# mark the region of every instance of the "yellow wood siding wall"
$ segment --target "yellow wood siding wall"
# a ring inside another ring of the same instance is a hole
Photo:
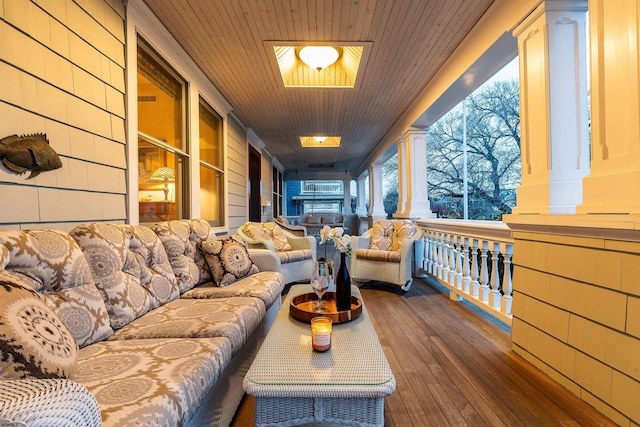
[[[637,402],[640,391],[640,373],[639,367],[640,341],[640,287],[637,279],[640,268],[640,244],[599,238],[574,237],[551,234],[517,232],[514,236],[516,248],[514,252],[514,285],[512,341],[514,350],[570,390],[620,425],[629,425],[629,420],[640,421],[640,407]]]
[[[125,178],[126,163],[125,150],[124,8],[121,0],[55,0],[34,2],[27,0],[0,1],[0,137],[16,134],[46,133],[51,145],[60,156],[63,167],[54,171],[44,172],[34,179],[26,180],[29,174],[17,175],[0,166],[0,226],[11,228],[51,227],[66,230],[73,228],[79,221],[126,221],[125,196],[127,188]]]

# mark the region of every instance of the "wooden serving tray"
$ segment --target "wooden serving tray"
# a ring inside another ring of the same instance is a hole
[[[362,312],[362,301],[358,296],[351,295],[351,310],[338,311],[336,304],[336,292],[326,292],[322,299],[325,311],[320,313],[315,311],[315,304],[319,297],[314,293],[306,293],[291,298],[290,303],[290,315],[297,319],[306,322],[310,322],[314,317],[323,316],[331,318],[333,323],[344,323],[356,319]]]

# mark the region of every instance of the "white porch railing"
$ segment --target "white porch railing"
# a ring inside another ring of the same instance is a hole
[[[344,189],[343,182],[338,180],[313,180],[311,181],[303,181],[302,183],[301,194],[314,194],[318,195],[337,194],[343,193]]]
[[[415,223],[423,230],[424,254],[416,254],[417,269],[450,290],[450,298],[456,300],[464,299],[510,325],[512,321],[511,309],[512,299],[512,275],[511,262],[513,254],[513,240],[511,231],[505,223],[496,221],[473,221],[438,219],[418,219]]]

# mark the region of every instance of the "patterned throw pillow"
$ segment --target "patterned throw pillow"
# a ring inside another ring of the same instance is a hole
[[[262,223],[262,231],[264,235],[265,239],[273,240],[274,246],[276,251],[288,251],[292,249],[284,232],[276,223],[272,222]]]
[[[0,283],[0,355],[0,380],[35,378],[43,379],[54,378],[68,378],[76,372],[77,364],[78,348],[73,336],[47,304],[43,296],[32,290],[3,279]]]
[[[320,218],[318,217],[309,216],[305,218],[304,222],[307,224],[320,224]]]
[[[393,225],[394,229],[392,239],[392,243],[391,250],[398,252],[400,252],[402,247],[402,241],[408,238],[413,237],[416,232],[416,228],[414,226],[412,221],[408,220],[396,220]]]
[[[335,217],[327,217],[323,216],[322,218],[321,216],[321,224],[333,224],[337,221],[335,221]]]
[[[257,241],[261,241],[265,239],[263,232],[261,223],[247,222],[243,227],[243,232],[248,236],[253,239]]]
[[[201,248],[204,253],[206,261],[212,273],[213,279],[217,286],[224,287],[242,278],[259,272],[258,268],[250,258],[247,250],[242,242],[233,237],[223,238],[201,242]]]
[[[373,224],[372,231],[372,236],[369,249],[386,250],[392,250],[394,228],[392,220],[380,220]]]

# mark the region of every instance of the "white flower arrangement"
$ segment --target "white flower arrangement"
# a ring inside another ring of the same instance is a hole
[[[351,238],[348,234],[344,234],[344,230],[342,227],[338,227],[332,228],[326,225],[320,230],[320,235],[321,239],[319,243],[320,245],[325,244],[330,240],[332,240],[334,244],[335,249],[339,250],[341,253],[345,253],[346,256],[351,256],[351,245],[350,247]],[[325,247],[325,259],[326,257],[326,245]]]

